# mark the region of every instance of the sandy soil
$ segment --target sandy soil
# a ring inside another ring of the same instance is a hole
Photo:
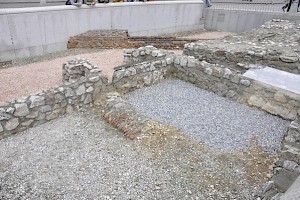
[[[92,53],[87,53],[75,55],[57,56],[58,58],[52,55],[49,56],[45,55],[45,60],[42,59],[37,62],[27,64],[26,58],[23,65],[15,66],[10,68],[0,69],[0,102],[8,101],[39,92],[46,89],[49,89],[62,84],[62,64],[67,61],[77,58],[84,58],[89,60],[93,64],[99,66],[107,76],[111,79],[113,72],[113,68],[123,63],[123,49],[114,49],[112,50],[100,50],[96,52],[93,49]],[[223,32],[202,32],[200,33],[186,33],[182,36],[186,38],[203,39],[213,39],[222,38],[233,33]],[[173,52],[177,54],[181,54],[182,50],[174,50]]]
[[[62,84],[62,64],[67,61],[71,60],[75,58],[83,58],[87,59],[92,63],[98,66],[104,73],[108,75],[108,77],[112,77],[113,69],[114,67],[122,64],[123,60],[123,49],[115,49],[113,50],[108,50],[87,54],[76,55],[59,58],[54,59],[41,62],[33,63],[17,67],[13,67],[0,70],[0,74],[1,78],[0,83],[0,102],[7,101],[41,91],[44,89],[48,89]]]

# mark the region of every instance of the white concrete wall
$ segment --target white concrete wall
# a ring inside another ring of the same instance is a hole
[[[194,30],[202,27],[201,22],[203,7],[202,1],[177,1],[175,2],[154,2],[144,3],[140,2],[130,3],[121,3],[99,4],[94,7],[84,5],[80,8],[73,6],[60,6],[10,9],[0,9],[0,62],[20,58],[45,54],[66,49],[69,37],[83,33],[89,30],[106,29],[127,29],[132,36],[148,35],[155,35],[175,32],[180,31]]]
[[[224,31],[241,32],[248,31],[252,29],[257,28],[266,22],[272,19],[300,20],[300,13],[284,13],[272,12],[250,11],[227,10],[211,9],[205,9],[204,13],[205,23],[204,27],[209,30],[217,30]]]

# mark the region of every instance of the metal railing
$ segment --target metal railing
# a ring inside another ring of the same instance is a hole
[[[297,13],[297,9],[299,11],[298,13],[300,16],[300,5],[299,0],[211,0],[211,2],[212,6],[208,8],[213,9],[234,10],[253,11],[270,12],[274,12],[278,13],[279,12],[283,13],[284,12]]]

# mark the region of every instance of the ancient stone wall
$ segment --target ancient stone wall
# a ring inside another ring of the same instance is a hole
[[[286,136],[282,147],[282,151],[281,154],[284,159],[290,160],[296,162],[300,164],[300,119],[291,122],[287,136]],[[299,174],[300,172],[300,166],[299,168]]]
[[[148,46],[142,47],[135,49],[124,49],[123,56],[124,54],[124,63],[130,64],[131,63],[146,61],[157,58],[163,57],[167,55],[170,55],[171,53],[165,50],[156,48],[156,47],[150,45]]]
[[[247,70],[247,66],[250,64],[260,64],[296,74],[300,74],[300,60],[299,62],[300,54],[300,47],[299,43],[300,39],[299,33],[300,25],[300,21],[293,21],[274,19],[269,21],[257,29],[247,32],[217,40],[201,41],[184,45],[184,54],[195,57],[201,60],[204,60],[211,63],[218,63],[238,68],[242,70]]]
[[[96,69],[88,62],[84,60],[74,60],[64,64],[64,84],[58,87],[40,92],[21,99],[2,103],[0,105],[0,139],[15,133],[23,131],[30,127],[38,125],[59,117],[64,114],[72,112],[75,109],[93,104],[96,95],[102,91],[107,83],[107,77],[102,74],[100,70]],[[84,70],[85,74],[80,73],[80,77],[77,73],[79,68]],[[92,76],[84,76],[88,74]]]
[[[228,65],[236,68],[242,70],[247,70],[247,66],[250,64],[260,64],[272,67],[281,70],[297,74],[300,74],[300,64],[298,56],[289,55],[282,55],[278,54],[274,49],[274,51],[268,50],[270,51],[266,51],[259,49],[254,49],[250,50],[250,49],[243,51],[242,49],[238,50],[233,50],[229,48],[223,47],[218,47],[208,46],[208,44],[202,43],[190,43],[185,45],[184,52],[185,55],[193,56],[201,60],[204,60],[211,63],[220,63]]]
[[[151,60],[134,63],[127,64],[120,66],[116,67],[114,73],[113,72],[112,87],[117,91],[126,93],[145,86],[149,86],[160,82],[166,78],[169,74],[170,69],[173,62],[174,56],[173,54],[166,56],[156,57]]]
[[[229,68],[219,64],[212,64],[205,61],[200,61],[191,56],[177,56],[174,60],[174,67],[173,72],[176,77],[195,84],[201,88],[211,91],[215,93],[238,101],[261,109],[275,115],[278,115],[284,118],[293,120],[300,116],[300,95],[281,89],[266,85],[243,76],[241,71]]]

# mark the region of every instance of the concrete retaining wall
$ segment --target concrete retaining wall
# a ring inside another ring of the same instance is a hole
[[[297,13],[284,13],[270,12],[252,11],[232,10],[210,9],[205,9],[205,22],[204,27],[209,30],[231,31],[232,32],[241,32],[248,31],[252,29],[257,28],[262,25],[266,22],[272,19],[298,20],[300,15]]]
[[[127,29],[131,36],[148,36],[198,29],[201,25],[201,20],[203,8],[203,3],[199,1],[177,1],[175,2],[151,2],[147,3],[137,2],[131,3],[99,4],[94,7],[84,5],[80,8],[73,6],[55,6],[31,8],[3,9],[0,10],[0,62],[10,60],[49,53],[67,49],[67,43],[70,36],[74,36],[85,32],[89,30],[106,29]]]

